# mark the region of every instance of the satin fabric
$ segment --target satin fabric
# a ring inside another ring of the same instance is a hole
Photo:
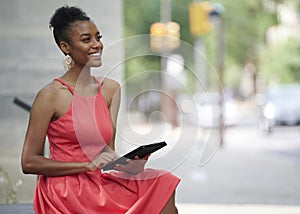
[[[34,196],[34,207],[35,213],[50,214],[76,214],[110,213],[117,214],[122,213],[135,214],[159,214],[181,180],[168,172],[158,170],[148,169],[134,176],[129,175],[123,172],[117,172],[103,173],[99,169],[91,172],[85,172],[72,175],[56,177],[39,176]],[[55,79],[67,87],[73,95],[73,101],[67,112],[59,119],[50,123],[47,134],[50,146],[50,158],[62,161],[72,161],[84,162],[89,161],[97,154],[108,144],[112,137],[112,126],[108,109],[107,104],[101,93],[101,83],[95,78],[98,82],[98,93],[94,96],[86,97],[78,95],[72,88],[60,79]],[[96,124],[97,130],[100,134],[91,134],[91,130],[95,132],[94,128],[86,121],[86,117],[91,118],[97,118],[92,124]],[[94,137],[92,136],[96,136],[94,140],[85,141]],[[90,112],[92,116],[88,116],[86,112]],[[81,109],[85,109],[85,112],[81,112]]]

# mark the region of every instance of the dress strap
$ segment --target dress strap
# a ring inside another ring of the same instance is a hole
[[[53,79],[59,82],[68,88],[71,93],[74,94],[74,90],[70,85],[66,83],[62,80],[58,78]]]
[[[95,76],[93,76],[96,81],[98,84],[98,94],[101,90],[101,86],[102,84],[100,80]]]

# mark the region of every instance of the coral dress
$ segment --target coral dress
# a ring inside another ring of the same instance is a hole
[[[120,213],[153,214],[158,214],[163,208],[178,184],[180,179],[165,171],[148,169],[134,176],[130,176],[123,172],[113,172],[105,173],[98,169],[93,171],[58,177],[51,177],[40,175],[38,181],[35,191],[34,198],[34,209],[36,213],[53,214],[51,213],[76,214],[111,213],[116,214]],[[106,101],[102,95],[100,82],[95,78],[98,83],[98,93],[94,96],[82,96],[78,94],[68,85],[60,79],[55,79],[68,88],[73,95],[72,103],[67,112],[60,118],[50,123],[47,134],[50,146],[50,158],[55,160],[75,162],[86,162],[97,156],[101,151],[110,141],[112,137],[112,126]]]

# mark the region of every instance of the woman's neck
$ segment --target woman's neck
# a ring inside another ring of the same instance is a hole
[[[73,67],[62,76],[61,78],[72,87],[73,87],[77,94],[79,94],[85,96],[91,96],[95,95],[98,91],[98,84],[95,80],[93,76],[92,77],[90,68],[80,69],[76,69],[76,67]]]
[[[84,85],[89,84],[90,84],[93,79],[93,78],[91,75],[91,69],[88,67],[83,67],[85,68],[75,66],[72,68],[61,77],[71,84],[75,85],[76,84]]]

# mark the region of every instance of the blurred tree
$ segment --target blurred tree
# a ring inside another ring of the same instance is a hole
[[[300,39],[298,35],[289,34],[288,32],[283,32],[286,38],[284,39],[274,41],[269,45],[261,52],[259,69],[260,75],[265,82],[267,84],[271,82],[284,83],[290,83],[295,82],[300,83],[300,63],[299,59],[300,55]],[[290,8],[294,8],[292,9],[295,10],[295,14],[298,14],[298,19],[300,12],[300,0],[274,0],[273,2],[276,8],[280,5],[285,4]],[[285,31],[286,31],[286,26],[281,26],[279,25],[274,28],[281,27],[285,27]]]
[[[300,38],[293,38],[269,47],[262,52],[261,57],[261,63],[259,67],[261,77],[264,79],[267,84],[275,81],[278,83],[287,83],[296,82],[300,83],[300,63],[299,59],[300,55]]]
[[[225,54],[225,75],[224,79],[225,87],[229,88],[233,88],[233,90],[238,91],[240,87],[240,79],[242,78],[244,67],[247,63],[252,63],[256,68],[259,62],[258,58],[261,48],[264,47],[265,41],[265,34],[268,28],[278,22],[276,11],[269,8],[268,5],[272,0],[254,0],[250,1],[246,0],[241,0],[237,3],[236,1],[220,0],[218,2],[222,3],[225,9],[224,17],[225,33],[225,41],[226,45]],[[253,75],[253,87],[255,93],[256,87],[255,88],[256,72]],[[214,46],[214,42],[210,42],[208,46]]]
[[[125,37],[128,37],[140,34],[148,34],[150,31],[150,26],[154,23],[160,21],[160,0],[141,0],[137,1],[133,0],[124,0],[124,9],[125,31]],[[193,0],[172,0],[172,21],[178,22],[181,27],[181,39],[191,44],[193,43],[193,38],[189,31],[189,19],[188,8],[189,4]]]
[[[124,0],[124,9],[125,31],[125,36],[128,37],[136,35],[144,34],[148,34],[150,30],[150,26],[155,22],[159,22],[160,20],[160,0],[141,0],[137,1],[131,0]]]
[[[259,60],[260,53],[265,47],[265,33],[270,26],[278,24],[276,5],[287,1],[294,2],[294,6],[300,9],[299,0],[238,0],[220,0],[216,1],[209,1],[213,3],[216,2],[223,4],[225,11],[223,15],[225,24],[225,68],[225,86],[232,88],[238,88],[240,78],[242,74],[245,64],[250,62],[258,68],[259,63],[264,63]],[[160,0],[124,0],[125,37],[128,37],[140,34],[148,34],[152,23],[160,21]],[[189,4],[194,0],[172,0],[172,20],[178,22],[181,27],[181,39],[189,44],[193,44],[195,39],[191,34],[189,30],[189,17],[188,10]],[[215,30],[203,36],[203,39],[206,44],[207,50],[207,56],[215,68],[216,54],[216,45]],[[140,70],[135,65],[143,64],[147,61],[147,65],[155,67],[159,66],[159,58],[152,57],[148,61],[147,56],[139,59],[141,63],[127,63],[126,68],[126,73],[131,75]]]
[[[267,1],[265,0],[254,0],[250,1],[246,0],[240,0],[238,4],[236,1],[220,0],[218,1],[223,4],[226,10],[224,16],[226,28],[226,32],[225,39],[226,37],[227,50],[226,55],[232,59],[229,61],[242,66],[249,60],[255,61],[257,57],[257,51],[259,50],[259,46],[265,42],[265,33],[268,27],[277,23],[277,16],[275,11],[268,10],[265,5]]]
[[[150,26],[155,22],[159,22],[160,18],[160,0],[150,0],[152,1],[142,0],[137,1],[129,0],[124,0],[124,13],[125,37],[128,37],[145,34],[150,34]],[[160,68],[160,62],[158,56],[141,56],[136,58],[132,58],[129,60],[126,60],[125,67],[126,72],[125,75],[127,79],[140,72],[149,70],[158,71]],[[142,89],[142,86],[144,83],[144,81],[138,81],[141,85],[137,85],[138,83],[134,86]],[[125,58],[127,59],[128,53],[126,46],[125,47]],[[135,90],[127,87],[128,92]]]

